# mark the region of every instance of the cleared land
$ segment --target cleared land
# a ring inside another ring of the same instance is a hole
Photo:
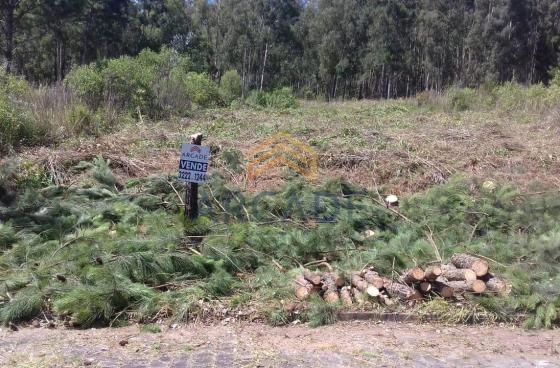
[[[560,111],[554,110],[538,115],[524,112],[474,111],[458,112],[418,107],[414,100],[384,102],[363,101],[327,104],[314,102],[304,103],[302,108],[286,110],[225,109],[204,111],[179,121],[131,126],[117,133],[95,139],[77,139],[63,144],[59,147],[34,149],[24,153],[23,157],[31,162],[44,161],[62,172],[77,162],[102,154],[111,159],[123,176],[143,176],[149,173],[174,172],[177,166],[178,148],[195,132],[203,132],[206,144],[216,145],[223,149],[234,149],[245,152],[261,140],[279,132],[286,132],[314,147],[319,154],[319,178],[341,176],[348,181],[369,188],[382,185],[395,194],[407,194],[417,192],[444,181],[454,173],[511,184],[525,192],[560,186]],[[281,181],[280,177],[272,175],[254,185],[247,185],[242,175],[232,179],[250,192],[277,186]]]

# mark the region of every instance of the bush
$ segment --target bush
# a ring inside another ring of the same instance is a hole
[[[297,100],[292,91],[290,87],[285,87],[278,89],[271,92],[264,92],[255,90],[250,93],[246,101],[246,103],[252,106],[268,107],[273,108],[291,108],[299,106]]]
[[[0,153],[5,153],[17,146],[26,145],[34,145],[42,142],[47,135],[47,132],[39,127],[30,112],[23,109],[23,107],[11,100],[10,97],[0,93]]]
[[[222,77],[220,83],[220,91],[222,95],[225,102],[229,104],[234,100],[240,98],[242,94],[242,82],[240,77],[236,70],[228,70]]]
[[[64,81],[67,86],[89,106],[95,109],[103,103],[104,83],[103,77],[101,71],[102,69],[97,65],[92,64],[88,65],[85,65],[74,68],[69,72]]]
[[[556,68],[551,69],[549,73],[550,77],[550,80],[549,85],[551,86],[555,86],[560,87],[560,67],[556,67]]]
[[[215,84],[208,75],[191,72],[186,75],[184,82],[187,92],[192,102],[200,107],[209,107],[218,105],[220,101],[219,96],[218,89]]]
[[[100,130],[94,115],[91,112],[87,106],[81,104],[77,104],[73,106],[68,118],[69,129],[76,134],[80,134],[83,133],[97,135],[100,133]]]
[[[449,103],[450,103],[452,109],[456,111],[465,111],[470,109],[475,106],[476,98],[476,90],[469,88],[465,88],[463,89],[450,89],[448,92]]]
[[[169,49],[165,48],[159,53],[148,50],[143,51],[136,57],[125,56],[115,59],[111,59],[98,64],[91,64],[74,68],[65,79],[65,83],[93,112],[105,105],[109,106],[135,114],[139,112],[150,117],[158,117],[167,116],[174,113],[184,113],[190,106],[186,80],[190,62],[188,58],[177,54]]]
[[[287,87],[284,87],[273,91],[267,94],[267,106],[277,108],[288,108],[297,107],[298,105],[297,101],[295,97],[291,88]]]

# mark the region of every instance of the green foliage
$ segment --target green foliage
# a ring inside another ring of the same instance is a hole
[[[81,104],[77,104],[72,107],[68,118],[68,122],[71,130],[76,134],[82,134],[99,135],[101,132],[98,122],[95,116],[89,109],[87,106]]]
[[[140,330],[143,332],[154,333],[161,333],[162,331],[160,325],[152,323],[150,324],[146,324],[141,326]]]
[[[306,313],[306,317],[309,323],[309,327],[317,327],[331,324],[335,323],[338,319],[338,312],[340,309],[340,305],[336,304],[331,304],[324,301],[320,296],[314,295],[309,301],[309,307]]]
[[[245,102],[251,106],[260,107],[265,107],[281,109],[292,108],[298,106],[298,102],[291,89],[287,87],[283,87],[285,88],[278,89],[271,92],[264,92],[255,90],[250,93]]]
[[[18,239],[16,235],[15,229],[8,223],[0,223],[0,249],[3,249],[8,247],[17,241]]]
[[[81,66],[75,68],[67,75],[65,82],[82,100],[90,108],[94,111],[98,110],[104,104],[136,114],[140,113],[155,117],[172,113],[184,113],[184,106],[189,106],[187,99],[189,91],[187,72],[190,66],[189,59],[175,53],[168,48],[164,48],[158,53],[148,50],[144,50],[136,57],[123,56],[119,58],[106,60],[100,63]]]
[[[0,321],[6,325],[10,322],[15,323],[28,320],[36,316],[41,312],[41,308],[43,304],[42,296],[39,290],[33,288],[29,288],[23,292],[19,293],[16,298],[8,302],[0,311]]]
[[[89,106],[96,108],[100,106],[103,101],[104,85],[104,81],[102,73],[102,66],[95,64],[90,64],[73,68],[66,76],[64,82],[69,88]]]
[[[550,81],[551,82],[549,82],[551,86],[560,87],[560,67],[555,67],[557,68],[553,68],[549,71]]]
[[[447,183],[401,200],[400,216],[377,203],[377,194],[336,179],[317,187],[304,181],[293,180],[276,192],[246,196],[216,175],[207,184],[213,196],[201,199],[201,215],[196,221],[185,221],[177,204],[170,177],[150,177],[130,181],[124,188],[116,182],[107,161],[97,158],[94,162],[79,164],[97,180],[86,179],[85,185],[15,192],[15,199],[0,206],[0,264],[4,270],[0,275],[0,312],[4,323],[32,318],[43,308],[82,327],[126,320],[146,321],[163,310],[176,321],[193,319],[205,312],[204,304],[232,294],[231,305],[237,309],[254,302],[271,324],[280,325],[296,318],[308,319],[313,327],[334,322],[340,305],[327,305],[320,297],[311,300],[306,315],[284,311],[282,303],[294,299],[291,281],[301,264],[328,257],[330,264],[345,274],[370,264],[386,275],[437,259],[432,240],[445,261],[456,251],[479,254],[495,261],[493,272],[504,276],[513,284],[512,297],[502,298],[493,296],[469,298],[464,308],[436,301],[426,311],[437,306],[446,320],[456,322],[491,320],[511,321],[519,314],[527,316],[526,326],[532,328],[551,327],[557,323],[560,276],[560,228],[556,222],[560,213],[560,199],[556,193],[539,196],[520,196],[513,188],[497,184],[492,187],[458,177],[451,178]],[[11,187],[10,168],[0,178],[0,185]],[[156,202],[146,205],[145,198],[157,198]],[[55,273],[64,275],[66,282],[58,281]],[[375,235],[363,236],[370,229]]]
[[[225,102],[230,103],[234,100],[240,98],[242,94],[242,82],[240,77],[236,70],[229,70],[221,77],[220,84],[220,91],[222,95]]]
[[[460,111],[464,111],[469,109],[473,107],[475,103],[476,91],[472,89],[468,88],[462,89],[452,89],[448,91],[449,98],[450,100],[450,104],[453,110]]]
[[[0,91],[0,153],[5,153],[14,147],[18,147],[24,145],[35,145],[46,141],[48,135],[44,128],[38,125],[32,114],[21,103],[16,101],[14,96]]]
[[[185,77],[184,81],[187,92],[193,103],[200,107],[210,107],[220,104],[219,97],[219,90],[215,84],[208,75],[193,72],[189,72]]]

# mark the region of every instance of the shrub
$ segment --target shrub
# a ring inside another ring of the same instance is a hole
[[[5,153],[15,147],[22,145],[32,145],[40,143],[48,133],[40,128],[29,111],[24,110],[20,105],[12,101],[10,97],[0,93],[0,153]]]
[[[215,84],[208,75],[191,72],[186,75],[184,82],[187,92],[193,102],[200,107],[209,107],[219,104],[219,95],[218,90]]]
[[[527,96],[526,92],[526,88],[517,83],[513,82],[507,82],[502,85],[495,90],[497,98],[497,107],[503,110],[508,112],[521,109],[525,106]]]
[[[104,81],[100,66],[93,64],[85,65],[74,68],[69,72],[64,81],[69,88],[89,106],[95,109],[101,105],[103,101]]]
[[[448,95],[449,103],[452,109],[456,111],[465,111],[470,109],[475,106],[476,90],[469,88],[459,89],[453,88],[448,91]]]
[[[144,49],[136,58],[126,56],[105,61],[99,64],[91,64],[74,68],[65,79],[65,83],[93,112],[106,105],[135,114],[138,113],[153,117],[167,116],[173,113],[184,113],[190,106],[187,86],[185,82],[190,64],[189,59],[176,53],[169,49],[165,48],[159,53]]]
[[[555,86],[560,87],[560,67],[556,67],[556,68],[551,69],[549,73],[550,77],[550,83],[549,81],[550,86]]]
[[[246,103],[252,106],[256,106],[276,108],[282,109],[283,108],[288,108],[297,107],[298,103],[296,98],[293,93],[291,88],[287,87],[282,88],[278,89],[271,92],[264,92],[255,90],[250,93],[246,101]]]
[[[113,100],[116,106],[126,110],[134,112],[138,109],[143,112],[152,112],[154,107],[154,95],[151,87],[154,80],[154,69],[147,67],[143,67],[134,59],[130,57],[121,57],[121,58],[109,60],[106,67],[102,72],[104,83],[104,87],[107,98]]]
[[[220,91],[222,95],[225,102],[230,103],[234,100],[240,98],[242,94],[242,82],[240,77],[236,70],[228,70],[222,77],[220,83]]]
[[[96,122],[95,116],[91,112],[87,106],[81,104],[77,104],[73,106],[68,118],[68,123],[69,127],[74,134],[79,134],[83,133],[96,135],[99,134],[99,128]]]
[[[296,99],[291,88],[288,87],[284,87],[273,91],[267,94],[267,106],[277,108],[286,108],[297,107],[298,104]]]

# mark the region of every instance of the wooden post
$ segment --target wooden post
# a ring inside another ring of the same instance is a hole
[[[195,220],[198,216],[198,184],[189,182],[186,186],[185,201],[185,216],[190,220]],[[190,136],[190,144],[201,145],[202,141],[202,133],[197,133]]]

